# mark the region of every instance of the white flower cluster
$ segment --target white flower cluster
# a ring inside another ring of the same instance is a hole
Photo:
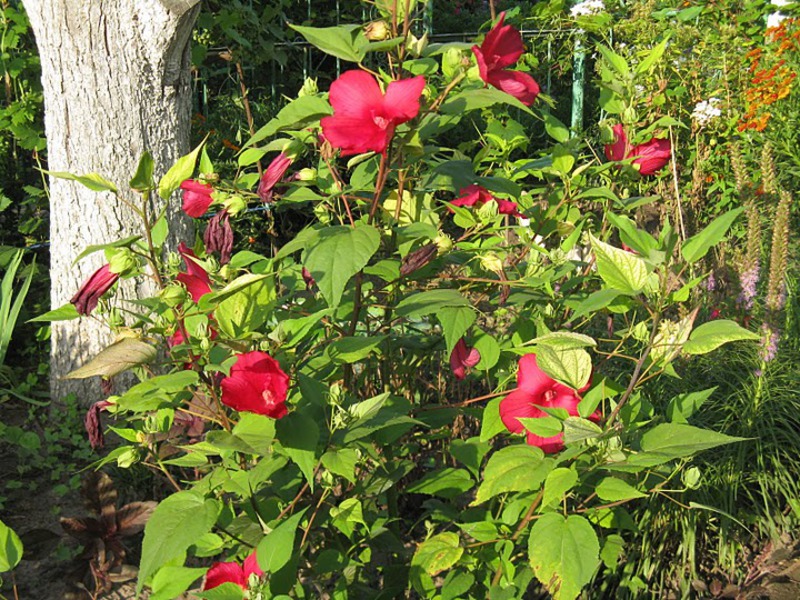
[[[601,13],[606,9],[602,0],[585,0],[571,7],[570,13],[572,17],[593,16]]]
[[[706,101],[702,101],[697,103],[692,113],[692,119],[698,122],[702,127],[715,118],[721,116],[721,110],[717,107],[722,101],[718,98],[713,97]]]

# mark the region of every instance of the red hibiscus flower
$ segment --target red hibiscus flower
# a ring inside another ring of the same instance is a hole
[[[222,393],[222,402],[235,410],[265,415],[275,419],[281,418],[287,414],[285,403],[289,385],[289,377],[281,368],[278,362],[265,352],[255,351],[238,355],[228,377],[224,378],[221,383]]]
[[[210,280],[209,275],[202,266],[198,263],[196,254],[186,246],[184,242],[180,242],[178,250],[183,258],[186,265],[186,272],[178,273],[177,280],[185,285],[194,302],[198,302],[206,294],[211,293]]]
[[[264,203],[271,203],[273,198],[274,188],[277,183],[281,181],[289,167],[294,160],[282,152],[275,158],[274,158],[262,176],[257,190],[257,194]]]
[[[239,586],[246,591],[248,588],[248,581],[251,574],[255,574],[260,577],[264,574],[257,562],[255,550],[245,560],[243,566],[236,562],[214,562],[207,572],[205,581],[203,587],[203,592],[217,587],[225,583],[233,583]]]
[[[331,85],[329,99],[335,113],[321,120],[324,137],[335,148],[341,149],[341,155],[361,154],[370,151],[381,153],[385,152],[394,134],[395,127],[416,117],[420,108],[420,98],[426,80],[421,76],[389,83],[384,96],[377,81],[372,75],[360,70],[352,70],[344,73]]]
[[[480,47],[476,45],[472,47],[479,69],[480,76],[483,81],[515,97],[527,106],[531,105],[540,92],[540,88],[538,84],[529,74],[518,71],[510,71],[506,68],[515,64],[524,52],[524,47],[520,32],[512,26],[504,24],[505,11],[503,12],[495,26],[489,31]]]
[[[105,264],[93,273],[70,300],[80,315],[89,315],[96,307],[100,299],[116,282],[119,278],[119,274],[111,272],[109,264]]]
[[[615,139],[614,144],[607,144],[604,149],[607,159],[613,161],[619,161],[632,158],[632,165],[638,165],[640,174],[645,176],[654,174],[665,166],[671,158],[671,144],[669,140],[654,138],[647,142],[633,147],[628,147],[628,140],[622,125],[618,124],[613,127]]]
[[[457,379],[462,380],[466,377],[466,369],[476,365],[481,361],[481,356],[478,350],[474,348],[471,349],[467,347],[465,340],[462,337],[457,343],[452,352],[450,358],[450,365],[453,373]]]
[[[450,203],[455,206],[467,206],[471,207],[476,205],[480,206],[487,202],[493,201],[497,203],[499,213],[520,217],[523,215],[517,210],[517,206],[516,202],[495,198],[488,190],[478,185],[474,184],[463,188],[459,191],[460,197]]]
[[[212,195],[213,189],[211,185],[195,180],[186,180],[181,183],[180,187],[183,191],[183,201],[182,208],[187,215],[194,218],[200,218],[206,213],[213,202]]]
[[[539,407],[556,408],[563,408],[572,416],[579,416],[577,407],[580,401],[579,393],[586,391],[590,383],[577,391],[552,379],[539,368],[534,354],[528,354],[519,359],[518,387],[501,401],[499,408],[501,418],[507,429],[513,433],[527,432],[527,444],[539,447],[546,453],[559,452],[563,447],[563,432],[553,437],[544,438],[526,430],[518,418],[541,418],[549,415]],[[589,417],[594,420],[599,419],[599,412]]]

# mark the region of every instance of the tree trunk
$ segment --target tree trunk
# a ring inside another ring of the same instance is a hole
[[[157,179],[188,149],[191,108],[189,45],[191,31],[199,9],[199,0],[23,0],[35,34],[41,60],[49,170],[78,174],[97,173],[114,182],[123,197],[138,203],[138,196],[129,192],[128,185],[141,155],[148,150],[155,160]],[[73,265],[74,258],[88,245],[101,244],[142,233],[140,220],[110,193],[95,193],[75,182],[50,177],[51,302],[53,309],[67,303],[83,281],[105,261],[101,251]],[[84,406],[101,397],[97,379],[81,381],[64,380],[63,376],[89,359],[111,342],[107,327],[94,318],[52,323],[51,376],[52,399],[56,401],[73,392]],[[181,215],[178,203],[172,201],[168,212],[173,239],[189,234],[191,225]],[[130,297],[149,292],[132,284],[122,294]]]

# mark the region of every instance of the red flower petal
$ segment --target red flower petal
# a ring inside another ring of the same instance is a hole
[[[186,272],[177,274],[176,279],[185,285],[194,302],[198,302],[206,294],[211,292],[210,281],[208,274],[202,266],[198,263],[196,254],[181,241],[178,248],[179,253],[183,256],[187,268]]]
[[[100,299],[116,282],[119,278],[119,274],[110,271],[110,265],[106,264],[95,271],[70,300],[80,315],[88,315],[95,309]]]
[[[525,430],[523,425],[519,422],[518,418],[539,418],[547,415],[537,407],[537,396],[525,390],[517,389],[513,391],[500,402],[499,409],[501,419],[506,428],[513,433],[521,433]]]
[[[514,97],[527,106],[532,104],[540,92],[540,87],[533,77],[527,73],[519,71],[497,70],[489,73],[487,81],[490,84]]]
[[[515,64],[524,52],[524,47],[520,32],[511,25],[504,25],[505,12],[502,12],[498,21],[486,36],[480,48],[487,61],[490,70],[501,69]]]
[[[505,214],[513,216],[522,217],[522,214],[518,211],[516,203],[508,200],[495,198],[495,200],[498,206],[498,214]]]
[[[379,85],[375,77],[361,70],[351,70],[344,73],[330,85],[329,100],[337,116],[352,117],[360,119],[372,119],[372,112],[382,108],[383,96]]]
[[[638,145],[631,149],[629,156],[634,158],[632,163],[639,166],[639,173],[642,175],[651,175],[655,173],[665,166],[669,161],[671,157],[671,144],[669,140],[653,138],[647,143]]]
[[[281,368],[278,362],[265,352],[255,351],[238,355],[236,363],[231,368],[230,376],[224,378],[221,383],[223,403],[236,410],[261,414],[277,419],[287,415],[285,403],[289,385],[289,377]]]
[[[465,378],[466,374],[466,369],[474,366],[480,362],[481,357],[479,351],[474,348],[471,349],[467,347],[465,340],[462,337],[457,343],[451,353],[450,360],[450,367],[457,379],[461,380]]]
[[[325,137],[333,147],[341,149],[343,156],[363,153],[371,151],[380,153],[386,150],[390,139],[394,132],[394,126],[389,129],[384,129],[378,126],[372,118],[366,118],[335,115],[322,118],[321,123]]]
[[[233,583],[245,590],[247,589],[247,580],[242,566],[235,562],[215,562],[208,570],[203,588],[203,592],[217,587],[225,583]]]
[[[261,577],[264,573],[258,564],[255,550],[244,560],[243,571],[246,579],[252,574],[255,574]]]
[[[535,354],[528,354],[520,358],[519,362],[518,379],[518,388],[536,396],[540,396],[550,389],[556,382],[540,369],[537,364]]]
[[[425,80],[423,76],[417,76],[412,78],[392,82],[388,84],[383,103],[386,117],[392,120],[393,124],[401,124],[414,118],[418,115],[420,108],[420,97],[425,85]]]
[[[563,433],[559,433],[558,435],[546,438],[537,435],[531,432],[527,432],[527,444],[538,447],[548,454],[559,452],[564,448],[563,439]]]
[[[605,145],[604,150],[607,159],[613,161],[623,161],[626,155],[627,143],[627,137],[623,127],[621,124],[617,124],[613,127],[613,131],[615,139],[615,143]]]
[[[179,185],[183,192],[183,199],[182,208],[187,215],[194,218],[201,218],[208,210],[213,201],[211,194],[214,191],[211,185],[195,180],[186,180]]]
[[[272,198],[272,192],[275,185],[281,180],[292,163],[292,159],[282,152],[278,156],[274,158],[262,176],[259,185],[257,189],[257,193],[261,200],[266,203],[270,202]]]

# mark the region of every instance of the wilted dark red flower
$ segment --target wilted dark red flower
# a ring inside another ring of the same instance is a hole
[[[274,158],[262,176],[258,186],[257,193],[260,199],[265,203],[271,203],[273,198],[274,188],[277,183],[281,181],[293,160],[282,151],[278,156]]]
[[[457,343],[451,353],[450,360],[451,370],[457,379],[462,380],[466,377],[466,369],[471,368],[478,364],[481,360],[481,356],[478,350],[474,348],[468,348],[463,336]]]
[[[74,305],[79,315],[89,315],[96,307],[101,297],[116,283],[119,278],[119,274],[111,272],[109,264],[105,264],[92,274],[84,283],[75,295],[71,298],[70,302]]]
[[[260,577],[264,574],[257,562],[256,551],[253,551],[245,560],[243,566],[237,562],[214,562],[207,572],[203,588],[203,592],[217,587],[225,583],[233,583],[239,586],[246,591],[248,587],[248,580],[251,574],[255,574]]]
[[[104,448],[104,436],[100,416],[100,412],[112,404],[108,400],[103,400],[94,403],[88,410],[85,417],[84,424],[92,449]]]
[[[463,188],[459,191],[460,197],[452,201],[451,204],[457,206],[469,206],[482,205],[487,202],[493,201],[497,203],[498,209],[498,213],[520,217],[524,216],[517,210],[517,205],[515,202],[496,198],[486,189],[476,184]]]
[[[399,272],[401,276],[406,276],[425,266],[438,255],[438,246],[434,243],[429,243],[406,255],[402,260]]]
[[[281,368],[278,362],[267,353],[259,351],[255,351],[238,355],[228,377],[224,378],[221,383],[222,393],[222,403],[238,411],[250,412],[265,415],[278,420],[287,414],[285,403],[289,385],[289,377]]]
[[[227,264],[230,260],[232,252],[234,238],[229,216],[228,211],[223,209],[210,219],[204,234],[204,242],[207,253],[218,252],[220,257],[219,261],[222,265]]]
[[[306,267],[303,267],[301,273],[303,279],[306,285],[306,290],[311,290],[316,283],[315,279],[313,277]]]
[[[471,48],[476,57],[481,79],[485,82],[513,96],[526,105],[531,105],[540,92],[540,87],[533,77],[524,72],[507,70],[507,68],[515,64],[524,52],[524,47],[520,32],[511,25],[504,25],[505,12],[503,12],[495,26],[491,29],[480,46],[475,45]]]
[[[671,144],[669,140],[654,138],[647,142],[629,148],[627,136],[622,125],[618,124],[613,127],[615,143],[605,145],[604,149],[607,159],[613,161],[620,161],[633,158],[632,165],[638,165],[639,174],[647,176],[654,174],[662,168],[669,162],[671,155]]]
[[[197,180],[193,180],[189,179],[182,182],[180,187],[183,191],[183,199],[182,208],[187,215],[194,218],[201,218],[208,210],[213,201],[212,195],[213,189],[211,185]]]
[[[203,267],[197,261],[197,256],[192,250],[188,248],[184,242],[180,242],[178,250],[183,257],[186,267],[186,272],[182,272],[177,275],[177,280],[185,285],[194,302],[198,302],[206,294],[211,292],[210,281],[210,277]]]
[[[335,113],[321,120],[324,137],[333,147],[341,149],[342,156],[372,151],[380,153],[385,152],[394,134],[395,127],[416,117],[420,108],[420,97],[425,84],[425,77],[419,76],[389,83],[384,95],[375,77],[363,71],[352,70],[344,73],[331,85],[329,99]]]
[[[564,409],[572,416],[579,416],[578,405],[581,399],[579,395],[588,389],[589,383],[577,391],[552,379],[537,366],[535,354],[529,354],[519,358],[518,387],[502,400],[499,407],[501,419],[507,429],[513,433],[527,433],[527,444],[539,447],[546,453],[559,452],[563,447],[563,432],[553,437],[543,438],[525,429],[519,418],[541,418],[549,415],[539,407]],[[597,412],[589,418],[595,420],[600,417]]]

